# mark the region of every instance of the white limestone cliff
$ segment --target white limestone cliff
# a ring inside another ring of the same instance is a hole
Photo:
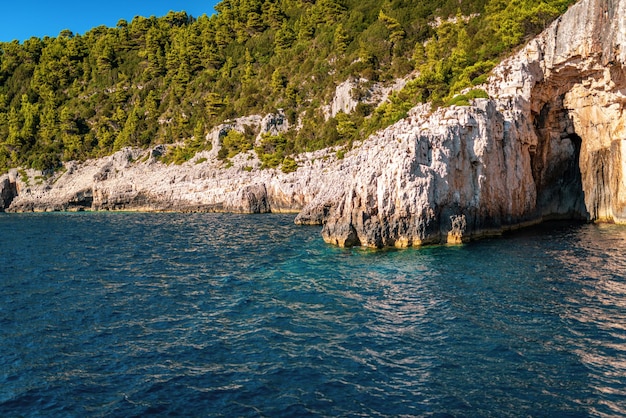
[[[6,210],[10,212],[100,210],[149,211],[226,211],[244,213],[285,212],[298,212],[319,190],[319,184],[311,180],[321,176],[325,166],[331,162],[327,152],[319,151],[301,157],[299,172],[286,174],[276,170],[245,170],[257,158],[253,151],[232,158],[232,167],[226,168],[224,163],[215,158],[216,150],[198,153],[193,159],[181,165],[165,165],[156,158],[160,152],[158,147],[152,150],[124,149],[111,156],[82,163],[66,163],[66,170],[44,179],[35,170],[27,170],[20,175],[15,172],[11,173],[16,182],[11,183],[8,176],[0,177],[0,183],[15,184],[17,190]]]
[[[626,0],[582,0],[519,52],[495,68],[488,87],[491,100],[475,100],[473,107],[439,109],[431,115],[413,111],[413,116],[396,124],[368,142],[380,146],[376,153],[366,147],[351,157],[359,161],[346,177],[351,178],[338,201],[330,202],[323,191],[297,218],[311,218],[310,212],[329,207],[323,231],[324,240],[341,246],[362,245],[375,247],[420,245],[425,243],[458,242],[553,218],[575,218],[626,223],[626,125],[624,115],[626,87]]]

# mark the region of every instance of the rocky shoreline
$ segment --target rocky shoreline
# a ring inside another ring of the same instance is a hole
[[[403,247],[437,243],[457,243],[550,219],[574,219],[626,223],[626,0],[582,0],[516,54],[496,67],[485,89],[491,98],[473,100],[472,106],[454,106],[433,111],[426,104],[413,108],[407,118],[367,139],[340,158],[334,148],[297,156],[298,170],[292,173],[262,169],[253,150],[233,157],[230,168],[217,158],[220,132],[212,133],[214,147],[179,166],[162,164],[158,157],[162,149],[144,150],[124,149],[111,156],[86,162],[66,164],[65,170],[46,178],[36,171],[14,171],[0,178],[0,208],[10,212],[72,210],[215,211],[246,213],[297,212],[296,224],[324,224],[322,234],[325,241],[340,246]]]

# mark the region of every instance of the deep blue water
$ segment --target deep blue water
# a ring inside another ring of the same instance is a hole
[[[334,248],[323,243],[318,227],[296,227],[287,215],[163,214],[96,213],[0,215],[0,417],[260,416],[469,416],[626,416],[626,228],[617,226],[555,225],[461,246],[379,251]]]

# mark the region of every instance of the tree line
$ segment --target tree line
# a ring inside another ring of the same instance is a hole
[[[99,26],[80,36],[66,29],[56,37],[32,38],[24,42],[0,43],[0,173],[17,166],[47,170],[57,168],[63,162],[107,155],[126,146],[147,147],[157,144],[181,143],[179,150],[195,151],[211,146],[203,141],[207,131],[223,121],[245,115],[268,113],[282,107],[294,127],[277,142],[283,155],[354,141],[403,117],[409,108],[419,102],[429,101],[437,105],[447,104],[459,90],[483,82],[490,69],[503,57],[566,10],[572,0],[223,0],[215,7],[216,13],[195,18],[184,12],[172,12],[162,17],[136,17],[130,22],[121,19],[115,28]],[[389,81],[416,71],[417,78],[375,110],[365,104],[349,115],[341,113],[333,118],[326,118],[320,108],[332,99],[336,85],[353,76],[371,83]],[[183,151],[183,160],[193,153]]]

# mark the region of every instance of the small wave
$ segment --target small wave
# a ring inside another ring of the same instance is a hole
[[[377,252],[331,248],[320,241],[319,230],[294,226],[290,216],[247,217],[211,214],[100,214],[96,216],[33,215],[2,220],[0,254],[8,258],[0,289],[0,416],[138,416],[151,415],[212,416],[513,416],[525,415],[606,416],[626,414],[626,318],[625,229],[591,225],[527,232],[461,246]],[[42,227],[51,233],[47,241],[40,240]]]

